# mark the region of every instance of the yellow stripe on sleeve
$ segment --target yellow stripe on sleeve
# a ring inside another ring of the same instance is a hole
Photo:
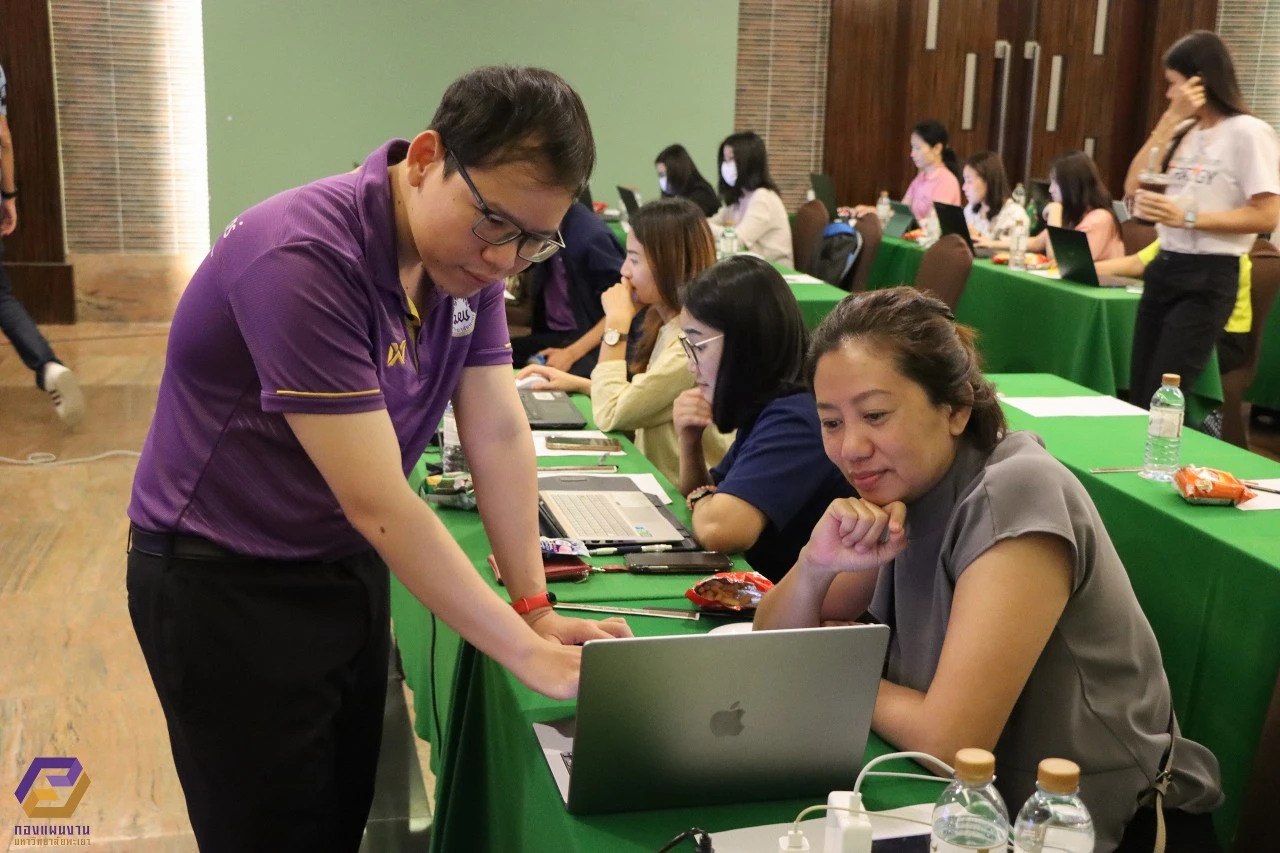
[[[313,397],[326,398],[334,398],[364,396],[373,395],[381,393],[381,389],[377,388],[370,390],[343,392],[320,392],[289,390],[278,390],[273,393],[279,396]]]

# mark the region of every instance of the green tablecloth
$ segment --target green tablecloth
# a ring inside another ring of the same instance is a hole
[[[977,258],[956,311],[958,320],[977,329],[986,370],[999,373],[1046,373],[1060,376],[1112,397],[1128,388],[1133,331],[1140,294],[1121,288],[1089,287],[1014,271]],[[870,289],[913,283],[924,251],[914,242],[885,237],[877,251],[869,277]],[[1192,390],[1189,419],[1194,424],[1224,399],[1215,354]]]
[[[1041,436],[1050,452],[1070,468],[1087,488],[1128,571],[1136,593],[1160,643],[1180,723],[1185,735],[1211,748],[1220,761],[1227,800],[1216,819],[1224,839],[1233,831],[1280,664],[1280,512],[1245,512],[1232,507],[1191,506],[1183,501],[1168,484],[1149,482],[1132,473],[1092,474],[1090,468],[1140,466],[1145,446],[1145,417],[1035,418],[1005,404],[1011,428],[1032,430]],[[1183,430],[1182,460],[1222,469],[1247,479],[1280,478],[1280,464],[1191,430]],[[1038,375],[992,375],[1004,397],[1085,395],[1091,392],[1058,377]]]

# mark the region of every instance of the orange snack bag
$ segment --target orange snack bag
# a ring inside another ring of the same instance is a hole
[[[1189,503],[1204,505],[1235,505],[1255,497],[1255,493],[1237,478],[1230,473],[1210,468],[1187,465],[1180,468],[1174,475],[1173,483],[1180,495]]]
[[[741,611],[745,609],[754,609],[767,591],[773,587],[773,583],[767,578],[755,572],[725,572],[711,575],[696,582],[693,587],[686,592],[685,597],[703,609],[716,610]]]

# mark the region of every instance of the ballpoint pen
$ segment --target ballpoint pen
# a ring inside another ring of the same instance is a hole
[[[602,556],[638,553],[656,553],[672,551],[674,546],[668,544],[654,544],[656,545],[633,546],[623,546],[588,549],[589,556]]]
[[[606,605],[586,604],[574,604],[557,602],[555,606],[556,610],[566,610],[603,613],[619,615],[647,616],[695,621],[699,620],[701,614],[697,611],[668,608],[638,607],[626,607]]]

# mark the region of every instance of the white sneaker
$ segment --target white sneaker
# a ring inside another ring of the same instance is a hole
[[[46,392],[52,400],[58,417],[68,426],[74,427],[82,420],[84,409],[83,395],[75,374],[65,366],[51,361],[44,366],[43,384]]]

